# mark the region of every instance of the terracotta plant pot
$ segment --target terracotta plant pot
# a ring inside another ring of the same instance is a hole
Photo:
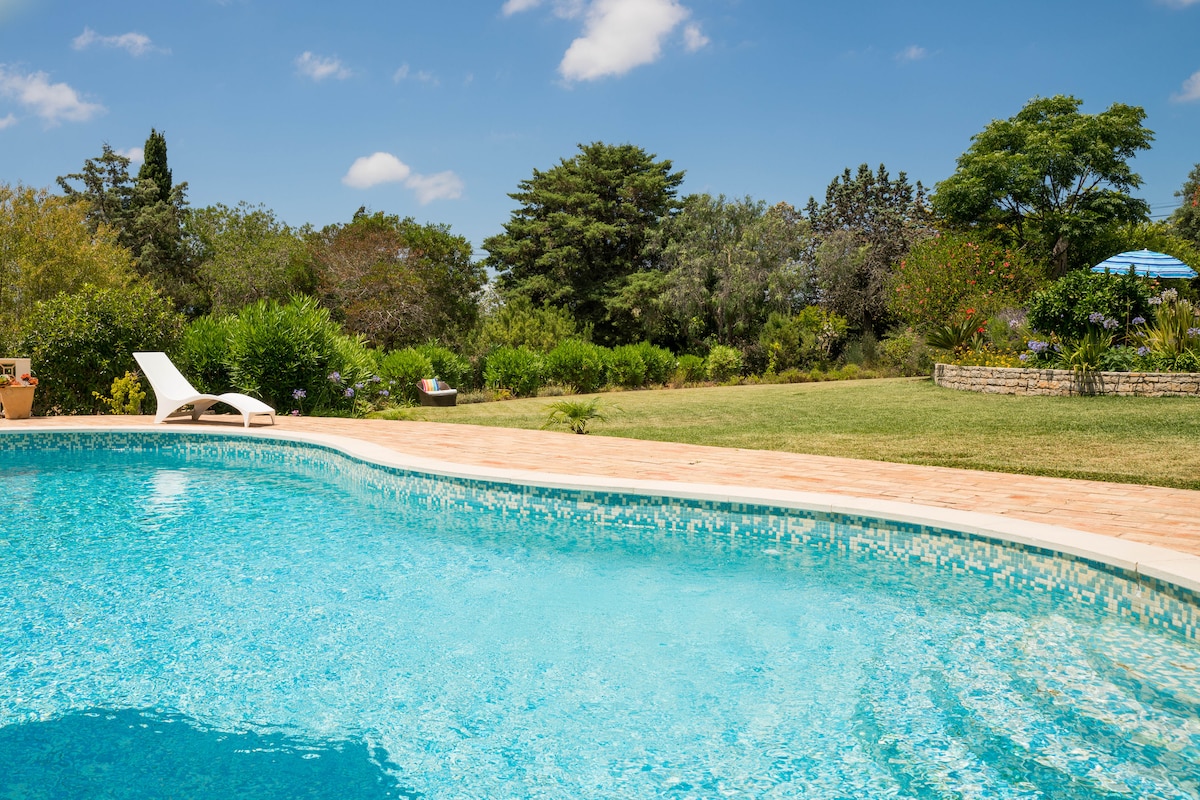
[[[6,386],[0,388],[0,402],[3,406],[4,415],[6,419],[25,419],[30,418],[34,395],[35,386]]]

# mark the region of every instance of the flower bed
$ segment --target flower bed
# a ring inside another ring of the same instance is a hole
[[[1013,368],[967,366],[938,363],[934,366],[933,378],[936,385],[947,388],[997,394],[1066,396],[1079,395],[1160,396],[1200,396],[1200,373],[1077,371],[1056,369]]]

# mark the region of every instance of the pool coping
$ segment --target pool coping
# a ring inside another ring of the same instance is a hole
[[[211,428],[150,425],[121,426],[121,432],[141,432],[170,435],[221,435],[306,443],[328,447],[369,463],[452,478],[482,480],[568,490],[590,490],[727,503],[746,503],[830,514],[870,516],[903,523],[933,526],[1025,547],[1037,548],[1088,560],[1200,593],[1200,556],[1076,529],[988,513],[837,494],[719,484],[637,479],[500,468],[411,455],[360,439],[334,434],[259,428]],[[103,432],[92,425],[44,426],[33,424],[3,433],[36,432]]]

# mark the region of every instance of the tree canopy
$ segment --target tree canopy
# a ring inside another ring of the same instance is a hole
[[[1200,162],[1193,167],[1181,189],[1174,194],[1181,199],[1180,207],[1175,210],[1170,219],[1171,224],[1177,234],[1189,240],[1196,246],[1200,248]]]
[[[824,203],[819,205],[810,197],[805,213],[812,226],[813,238],[805,255],[809,297],[831,311],[845,318],[856,328],[882,334],[890,320],[885,289],[891,272],[913,245],[930,234],[930,217],[922,184],[911,185],[903,171],[894,179],[882,163],[875,172],[863,163],[852,177],[849,167],[828,186]]]
[[[350,223],[330,225],[311,237],[318,292],[327,308],[352,332],[362,334],[377,346],[388,348],[437,340],[446,343],[459,342],[471,332],[477,317],[477,299],[486,277],[483,267],[471,261],[472,248],[465,238],[451,234],[448,225],[418,224],[412,219],[359,209]]]
[[[651,238],[664,219],[677,207],[676,192],[684,173],[672,171],[672,164],[632,145],[611,145],[598,142],[579,146],[579,153],[546,171],[537,170],[509,196],[520,203],[502,233],[483,242],[489,256],[486,263],[498,272],[502,290],[527,295],[537,306],[546,303],[569,310],[581,325],[591,325],[601,341],[623,341],[623,335],[609,320],[604,300],[628,274],[660,268]]]
[[[974,137],[970,147],[958,160],[956,173],[937,185],[933,201],[935,211],[953,225],[976,227],[983,234],[997,237],[1005,244],[1032,249],[1032,255],[1050,264],[1057,275],[1086,264],[1091,255],[1081,245],[1088,237],[1113,224],[1143,221],[1148,215],[1148,204],[1128,193],[1142,184],[1140,176],[1132,171],[1129,162],[1138,152],[1149,148],[1154,133],[1142,125],[1145,115],[1143,108],[1116,103],[1099,114],[1080,114],[1081,101],[1071,96],[1058,95],[1050,98],[1033,98],[1012,118],[993,121]]]

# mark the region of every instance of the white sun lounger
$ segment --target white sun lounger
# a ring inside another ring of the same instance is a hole
[[[259,400],[240,393],[227,393],[216,395],[199,393],[179,371],[164,352],[136,352],[134,357],[154,391],[157,403],[155,422],[162,423],[172,414],[187,405],[191,406],[191,418],[194,422],[213,405],[219,402],[231,406],[242,414],[245,427],[249,427],[251,415],[269,414],[273,425],[275,421],[275,410]]]

